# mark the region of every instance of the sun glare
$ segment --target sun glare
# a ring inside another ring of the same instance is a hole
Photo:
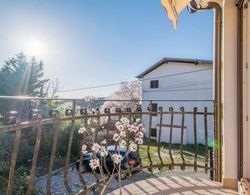
[[[37,58],[41,58],[44,57],[44,56],[46,52],[46,45],[43,41],[34,39],[32,39],[26,42],[26,46],[24,51],[28,56],[32,56],[33,58],[33,56]]]

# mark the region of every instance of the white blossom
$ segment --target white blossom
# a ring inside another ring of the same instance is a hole
[[[94,143],[92,147],[92,151],[97,152],[95,153],[100,152],[98,151],[102,148],[101,147],[98,143]]]
[[[138,128],[134,125],[132,125],[128,128],[129,132],[137,132]]]
[[[136,124],[137,122],[139,124],[141,121],[140,117],[139,119],[138,117],[136,120]]]
[[[120,136],[124,138],[125,136],[126,138],[126,132],[125,131],[121,131],[120,134]]]
[[[124,126],[121,124],[117,126],[117,128],[119,131],[123,131],[124,130]]]
[[[141,145],[142,143],[143,145],[143,139],[141,138],[136,138],[135,140],[137,144]]]
[[[120,121],[125,125],[128,125],[129,124],[129,120],[125,117],[122,117]]]
[[[117,130],[119,126],[123,124],[119,121],[117,123],[116,121],[115,127],[116,125]]]
[[[87,131],[86,130],[86,129],[87,128],[83,127],[79,129],[78,132],[78,133],[82,134]]]
[[[94,133],[95,133],[96,129],[95,131],[95,128],[91,128],[91,132]]]
[[[142,132],[138,132],[136,135],[137,137],[142,138],[143,138],[144,134]]]
[[[100,152],[100,153],[102,157],[106,157],[108,154],[108,152],[105,147],[102,146]]]
[[[87,145],[83,144],[85,145],[82,145],[82,153],[85,154],[87,153]]]
[[[117,142],[120,138],[120,137],[117,133],[113,135],[113,140]]]
[[[92,169],[95,169],[100,166],[100,162],[99,159],[91,159],[89,165]]]
[[[121,140],[119,144],[120,147],[125,147],[127,144],[125,140]]]
[[[132,144],[131,142],[129,147],[130,151],[135,152],[137,149],[137,145],[136,144],[132,142]]]
[[[115,164],[119,164],[121,162],[122,158],[123,157],[119,154],[113,154],[112,157],[113,161]]]
[[[105,138],[101,143],[103,145],[107,144],[107,142]]]

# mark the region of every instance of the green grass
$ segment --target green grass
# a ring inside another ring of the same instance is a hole
[[[151,139],[150,144],[150,155],[154,166],[155,165],[159,165],[162,163],[161,162],[158,155],[158,145],[156,141]],[[183,150],[187,152],[189,152],[184,154],[185,163],[192,164],[194,163],[194,156],[188,153],[194,153],[195,151],[195,146],[192,144],[188,144],[183,146]],[[169,144],[165,143],[161,143],[160,149],[161,157],[162,155],[163,163],[166,164],[171,163],[169,152]],[[147,141],[142,145],[140,147],[140,158],[141,156],[143,166],[151,165],[148,157],[147,150],[148,146]],[[174,163],[183,163],[180,152],[180,144],[173,144],[172,147],[172,154],[174,161]],[[205,161],[205,146],[203,145],[198,145],[198,153],[197,161],[198,165],[204,165]]]

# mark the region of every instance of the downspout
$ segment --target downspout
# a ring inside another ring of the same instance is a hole
[[[238,131],[237,135],[238,143],[238,179],[242,178],[243,176],[243,4],[244,0],[238,0],[236,1],[237,11],[237,61],[237,114],[237,127]]]
[[[222,10],[220,5],[216,2],[208,2],[208,3],[207,7],[203,8],[198,8],[196,2],[193,0],[190,4],[188,8],[191,13],[196,11],[203,10],[214,10],[215,15],[214,18],[214,67],[214,75],[215,85],[214,83],[215,92],[214,96],[215,102],[214,100],[215,106],[215,125],[214,129],[215,129],[214,133],[215,141],[215,180],[221,182],[222,180],[222,111],[223,113],[222,106],[222,56],[221,52],[222,48]]]

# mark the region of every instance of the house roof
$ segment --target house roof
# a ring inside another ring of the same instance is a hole
[[[202,64],[211,64],[212,66],[213,62],[214,61],[209,60],[195,59],[191,59],[175,58],[164,58],[158,62],[144,71],[135,77],[137,78],[141,78],[143,77],[152,71],[156,69],[162,65],[169,62],[174,62],[185,63],[189,63],[197,65]]]

